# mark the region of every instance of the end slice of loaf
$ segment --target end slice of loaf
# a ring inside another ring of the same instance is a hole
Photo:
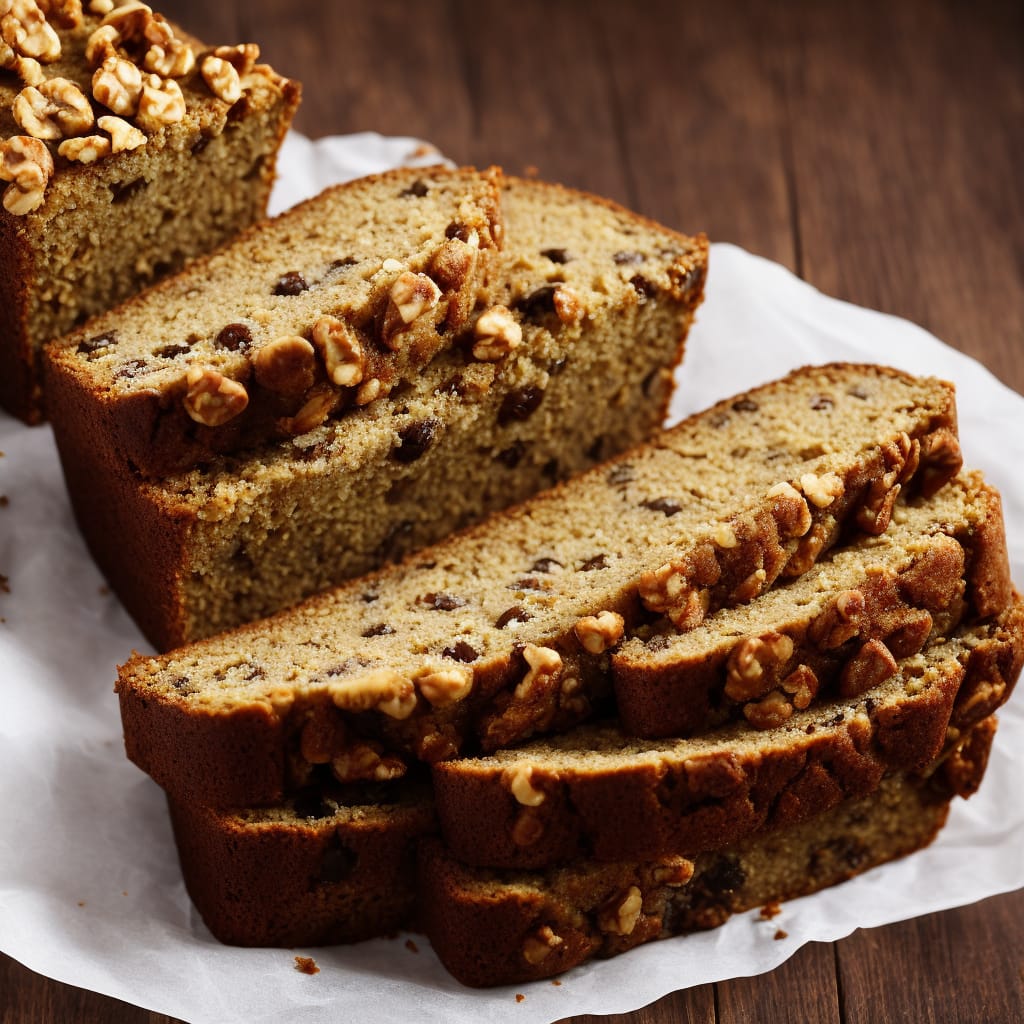
[[[567,734],[482,758],[454,760],[433,766],[435,794],[442,835],[455,856],[466,863],[497,867],[541,867],[587,856],[604,861],[650,858],[669,852],[689,854],[802,821],[846,799],[871,793],[888,770],[921,771],[947,743],[996,710],[1009,697],[1024,660],[1024,603],[1019,600],[991,623],[968,626],[901,663],[899,675],[851,700],[834,702],[793,715],[784,725],[761,732],[739,722],[691,739],[638,740],[614,726],[583,726]]]
[[[163,658],[135,657],[121,669],[118,685],[128,755],[167,789],[181,797],[221,806],[270,802],[303,780],[317,756],[328,764],[357,745],[435,762],[478,743],[490,750],[541,732],[564,730],[600,708],[610,689],[607,652],[625,629],[652,613],[695,619],[695,611],[746,602],[784,573],[805,571],[845,524],[860,520],[865,509],[873,531],[892,494],[909,483],[931,491],[959,469],[952,387],[871,366],[836,365],[807,369],[711,408],[622,457],[381,572],[343,586],[273,619],[193,645]],[[879,480],[888,488],[879,506]]]
[[[325,420],[379,400],[425,365],[465,327],[501,242],[500,172],[407,168],[337,186],[261,225],[119,308],[96,318],[49,350],[50,415],[58,431],[85,431],[99,449],[145,476],[161,477],[266,439],[306,434]]]
[[[409,924],[416,901],[416,845],[419,838],[435,831],[432,803],[428,786],[398,784],[310,790],[271,808],[219,812],[190,802],[168,801],[182,872],[190,897],[212,933],[224,943],[249,946],[283,946],[347,943],[389,934]]]
[[[491,360],[476,357],[476,329],[488,312],[477,310],[468,337],[440,354],[390,395],[299,436],[160,481],[143,482],[84,431],[57,421],[56,436],[78,523],[107,579],[154,645],[164,650],[272,613],[317,591],[380,566],[650,437],[663,421],[684,340],[703,292],[708,243],[660,227],[606,201],[542,182],[506,180],[502,196],[507,240],[489,289],[522,333],[522,344]]]
[[[422,924],[443,964],[460,981],[473,987],[529,982],[559,974],[591,959],[615,956],[646,942],[716,927],[738,912],[819,891],[928,845],[944,825],[953,795],[970,796],[982,780],[995,727],[994,719],[985,719],[925,780],[905,773],[889,774],[872,795],[847,801],[806,822],[700,854],[691,860],[673,854],[654,861],[605,864],[584,861],[542,872],[514,873],[467,867],[454,859],[438,841],[426,841],[420,849],[420,891]]]
[[[804,575],[738,608],[721,610],[690,631],[678,633],[666,622],[645,627],[611,654],[617,711],[626,731],[643,737],[684,736],[742,714],[756,728],[768,728],[815,701],[835,694],[848,699],[897,672],[897,661],[920,651],[932,635],[948,636],[969,608],[973,617],[988,618],[1008,606],[1012,594],[1000,495],[976,473],[964,473],[930,498],[897,505],[886,533],[834,550]]]

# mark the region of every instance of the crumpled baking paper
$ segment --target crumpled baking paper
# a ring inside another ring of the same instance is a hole
[[[464,989],[444,972],[422,937],[414,954],[401,938],[345,947],[299,950],[227,948],[214,941],[191,908],[180,878],[161,792],[123,756],[117,704],[112,689],[116,665],[145,643],[93,566],[73,523],[49,427],[29,429],[6,417],[0,419],[0,491],[10,502],[0,509],[0,571],[10,578],[10,593],[0,593],[0,949],[39,973],[196,1023],[343,1021],[475,1023],[480,1020],[540,1024],[574,1014],[620,1012],[640,1007],[677,988],[771,970],[807,941],[837,939],[853,931],[967,903],[1024,885],[1024,806],[1019,790],[1024,754],[1024,710],[1020,697],[1005,708],[986,780],[977,797],[956,803],[948,826],[931,849],[825,892],[786,904],[776,920],[763,923],[755,912],[738,916],[719,930],[645,946],[627,955],[572,971],[558,987],[543,983],[481,992]],[[963,451],[1003,492],[1015,579],[1024,581],[1024,399],[1000,384],[981,366],[907,322],[827,298],[779,266],[729,245],[713,246],[707,298],[691,336],[672,410],[673,419],[806,363],[839,360],[880,362],[953,380],[958,386]],[[366,135],[314,143],[294,135],[286,143],[274,206],[280,209],[333,181],[408,161],[437,162],[437,153],[414,141]],[[296,972],[293,957],[312,954],[321,969],[314,977]],[[789,937],[772,938],[780,926]]]

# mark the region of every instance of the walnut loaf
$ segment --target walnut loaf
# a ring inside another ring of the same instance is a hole
[[[617,710],[627,732],[642,736],[684,736],[742,713],[753,726],[766,729],[832,691],[850,698],[896,672],[896,661],[920,651],[931,634],[948,635],[969,607],[975,617],[987,617],[1002,611],[1010,601],[1011,586],[1000,498],[976,473],[963,474],[931,498],[897,505],[887,533],[834,551],[800,579],[771,591],[746,606],[719,611],[691,631],[676,633],[661,623],[641,629],[641,637],[625,640],[611,656]]]
[[[409,923],[415,902],[416,840],[436,830],[429,786],[397,783],[307,791],[273,808],[220,812],[191,803],[168,801],[182,872],[190,897],[213,934],[222,942],[248,946],[334,944],[390,934]]]
[[[944,824],[953,795],[971,796],[982,780],[995,727],[995,719],[986,719],[925,779],[896,772],[886,777],[875,794],[846,802],[806,822],[700,854],[690,860],[676,854],[645,862],[602,864],[585,861],[536,873],[513,873],[466,867],[452,858],[436,840],[421,843],[419,887],[422,925],[443,964],[459,981],[475,987],[519,983],[553,976],[595,957],[610,957],[649,941],[723,925],[732,914],[818,891],[929,844]]]
[[[164,476],[271,438],[305,434],[328,418],[385,397],[396,385],[412,377],[465,327],[501,240],[498,171],[402,169],[338,186],[259,226],[177,275],[71,334],[48,352],[48,390],[52,396],[50,416],[60,431],[84,431],[115,460],[125,462],[144,476]]]
[[[259,63],[256,44],[209,49],[142,4],[92,0],[83,12],[81,1],[0,0],[0,181],[7,182],[0,212],[0,405],[31,423],[41,418],[41,347],[195,256],[215,247],[264,215],[279,146],[299,100],[299,86]]]
[[[55,431],[78,522],[108,580],[154,644],[162,650],[258,618],[432,541],[650,436],[662,422],[685,336],[702,296],[708,244],[662,229],[611,204],[552,185],[511,180],[502,191],[506,245],[490,284],[491,301],[510,310],[509,331],[486,321],[493,305],[476,312],[464,343],[445,350],[390,395],[296,437],[159,482],[143,482],[107,453],[95,433],[57,417]]]
[[[121,671],[118,685],[128,755],[174,795],[212,805],[251,805],[276,800],[318,764],[333,764],[341,780],[403,772],[403,757],[434,761],[480,744],[489,750],[543,731],[561,731],[599,708],[610,688],[606,650],[644,615],[715,607],[747,600],[784,571],[804,571],[844,521],[863,521],[876,530],[890,499],[876,490],[878,480],[895,490],[908,475],[931,491],[958,468],[952,388],[879,368],[847,365],[805,369],[775,383],[718,405],[616,460],[375,575],[354,581],[270,620],[155,658],[136,655]],[[692,580],[697,601],[686,596]]]
[[[447,761],[433,766],[436,805],[443,837],[458,860],[482,866],[530,868],[566,863],[585,855],[603,861],[652,858],[668,852],[691,854],[809,818],[846,798],[871,793],[886,770],[920,771],[946,743],[997,709],[1009,697],[1024,659],[1024,606],[1019,599],[994,622],[966,627],[900,663],[900,674],[856,697],[795,713],[785,724],[762,732],[738,722],[691,739],[637,740],[612,725],[582,726],[569,733],[482,758]]]

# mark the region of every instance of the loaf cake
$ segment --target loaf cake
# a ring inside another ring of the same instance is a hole
[[[540,732],[561,730],[599,710],[610,692],[607,651],[643,614],[668,615],[678,626],[701,611],[749,600],[784,572],[803,572],[835,537],[844,521],[876,530],[891,516],[891,494],[908,482],[925,493],[934,490],[960,467],[951,387],[874,367],[842,365],[800,370],[786,379],[714,406],[646,445],[380,573],[352,582],[273,619],[193,645],[164,658],[134,657],[121,671],[118,685],[128,755],[174,795],[224,807],[274,802],[318,763],[336,762],[340,779],[351,773],[401,772],[408,757],[434,761],[476,746],[492,750]],[[282,542],[302,545],[304,533],[297,522]],[[128,516],[133,508],[119,497],[107,504]],[[144,576],[147,562],[128,562]],[[65,452],[65,473],[77,470]]]
[[[475,316],[464,343],[445,350],[392,394],[303,434],[160,481],[146,481],[106,454],[103,438],[56,412],[55,433],[78,522],[106,578],[154,645],[163,650],[272,613],[316,591],[377,567],[650,436],[663,421],[682,344],[702,294],[708,244],[658,227],[606,202],[545,183],[511,180],[502,190],[506,245],[489,288],[492,298]],[[495,306],[507,308],[523,339],[505,355],[494,359],[476,328]],[[581,297],[582,311],[563,301],[567,294]]]
[[[108,457],[147,477],[162,477],[266,440],[304,435],[327,419],[375,402],[412,377],[465,330],[502,238],[498,171],[402,169],[337,186],[242,235],[217,252],[71,334],[49,351],[47,372],[54,403],[52,418],[61,430],[86,432]],[[512,331],[511,317],[492,312],[482,325],[494,321]]]
[[[759,732],[741,721],[688,739],[638,740],[614,725],[585,725],[569,733],[479,758],[456,759],[432,766],[441,833],[454,856],[465,863],[491,867],[532,868],[570,862],[584,856],[604,861],[646,859],[669,852],[688,854],[719,847],[752,834],[800,822],[848,798],[871,793],[887,770],[919,771],[938,755],[944,744],[996,710],[1009,697],[1024,660],[1024,605],[1020,598],[995,621],[963,627],[949,639],[938,638],[922,652],[901,662],[899,674],[853,699],[836,701],[793,714],[783,725]]]
[[[0,360],[0,405],[31,423],[42,413],[40,357],[43,344],[67,332],[191,258],[218,245],[264,215],[274,173],[277,150],[299,100],[299,86],[259,63],[256,44],[209,48],[139,2],[116,5],[110,0],[51,2],[0,0]]]
[[[975,617],[991,617],[1009,605],[1011,586],[1000,498],[976,473],[964,473],[929,499],[897,504],[890,528],[884,534],[832,552],[801,578],[763,594],[756,602],[710,615],[695,629],[679,633],[663,622],[641,628],[641,636],[625,640],[611,655],[617,711],[627,732],[646,737],[683,736],[742,714],[755,728],[770,728],[824,695],[854,696],[896,672],[897,660],[917,653],[932,634],[947,636],[969,608]]]
[[[474,987],[518,983],[548,978],[594,958],[614,956],[645,942],[719,926],[733,914],[821,890],[928,845],[945,822],[953,795],[969,796],[979,787],[996,723],[988,718],[925,780],[897,772],[886,777],[872,795],[845,802],[806,822],[687,858],[674,854],[653,861],[605,864],[579,861],[543,872],[519,873],[469,868],[455,861],[436,840],[423,843],[420,860],[421,923],[444,966],[460,981]]]
[[[416,840],[436,830],[429,785],[398,783],[310,789],[270,808],[220,812],[193,803],[168,801],[182,871],[190,897],[211,931],[222,942],[250,946],[283,946],[346,943],[392,933],[410,922],[416,898]]]

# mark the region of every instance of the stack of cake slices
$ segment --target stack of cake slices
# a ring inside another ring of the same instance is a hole
[[[737,911],[815,891],[927,845],[941,828],[954,795],[969,796],[981,782],[995,729],[994,713],[1009,695],[1024,660],[1024,606],[1010,584],[999,496],[976,473],[962,471],[952,386],[878,367],[840,364],[807,369],[717,404],[639,446],[482,523],[272,617],[155,657],[134,655],[118,682],[127,753],[166,790],[187,889],[210,930],[226,943],[287,946],[345,942],[419,926],[455,978],[477,987],[543,978],[657,938],[715,926]]]

